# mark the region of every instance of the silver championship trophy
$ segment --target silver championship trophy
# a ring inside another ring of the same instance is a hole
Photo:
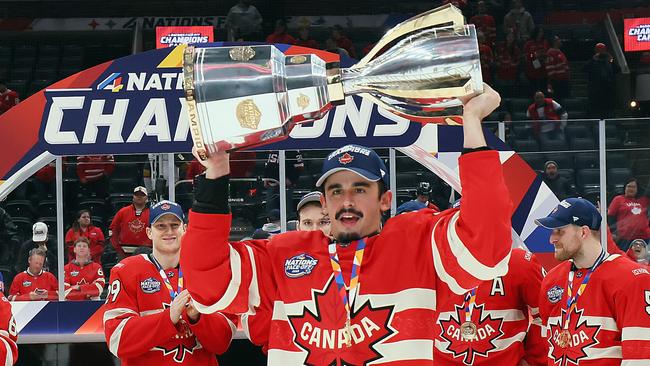
[[[310,54],[287,56],[271,45],[196,48],[188,45],[183,56],[184,88],[194,145],[202,159],[217,151],[228,151],[268,143],[287,136],[295,124],[321,118],[335,105],[343,104],[346,96],[359,95],[400,116],[417,122],[462,124],[462,104],[457,97],[482,93],[482,80],[476,31],[473,25],[465,25],[461,12],[452,5],[446,5],[407,20],[388,31],[361,61],[349,68],[340,69],[336,63],[326,65],[318,56]]]

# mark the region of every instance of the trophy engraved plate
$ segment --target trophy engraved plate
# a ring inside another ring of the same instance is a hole
[[[299,55],[291,57],[289,62],[293,64],[300,64],[305,62],[306,60],[307,62],[307,57],[303,55]]]
[[[250,129],[254,130],[258,128],[262,114],[259,109],[254,103],[253,99],[245,99],[238,104],[236,108],[236,115],[238,120],[241,127]]]
[[[237,47],[233,48],[229,51],[229,55],[232,61],[248,61],[252,59],[255,55],[255,51],[249,46],[240,46],[242,47]]]
[[[462,104],[459,97],[482,93],[483,87],[476,31],[473,25],[465,25],[461,11],[448,4],[402,22],[386,33],[363,59],[351,67],[342,69],[335,63],[326,65],[322,59],[313,54],[285,55],[274,46],[265,45],[186,47],[183,59],[184,89],[193,140],[202,158],[217,151],[238,149],[270,142],[286,137],[296,123],[312,121],[322,118],[333,106],[343,104],[346,96],[358,95],[399,116],[415,122],[462,124]]]

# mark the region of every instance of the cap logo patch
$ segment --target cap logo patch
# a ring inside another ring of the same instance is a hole
[[[354,156],[353,156],[348,153],[346,153],[340,157],[339,158],[339,162],[342,164],[347,164],[353,161],[354,160]]]
[[[162,210],[168,210],[172,207],[169,204],[165,203],[160,206]]]
[[[565,208],[567,208],[571,207],[571,204],[565,200],[564,200],[560,202],[559,205]]]
[[[579,218],[575,216],[573,216],[573,220],[574,222],[579,220]]]

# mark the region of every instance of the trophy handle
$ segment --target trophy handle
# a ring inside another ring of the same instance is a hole
[[[411,18],[401,23],[394,27],[385,34],[371,50],[371,51],[356,64],[351,68],[358,68],[365,65],[377,56],[379,52],[383,50],[386,46],[403,37],[418,30],[426,28],[446,26],[450,25],[457,26],[463,26],[465,23],[461,10],[450,4],[442,6]]]
[[[446,107],[442,106],[438,107],[434,105],[424,106],[422,110],[416,112],[397,105],[390,104],[375,96],[367,93],[363,93],[359,95],[370,100],[379,106],[399,116],[415,122],[428,123],[434,123],[450,125],[462,125],[463,121],[462,117],[463,111],[462,105],[451,105]],[[427,108],[432,110],[426,110]]]
[[[197,154],[201,160],[208,160],[208,153],[207,148],[204,142],[203,136],[199,122],[199,118],[195,96],[194,83],[194,64],[195,46],[187,46],[184,51],[183,56],[183,65],[184,91],[191,134],[194,147],[196,148]]]

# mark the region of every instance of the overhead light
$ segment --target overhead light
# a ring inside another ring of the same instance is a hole
[[[638,102],[635,100],[631,100],[629,104],[629,105],[631,109],[636,109],[638,106]]]

